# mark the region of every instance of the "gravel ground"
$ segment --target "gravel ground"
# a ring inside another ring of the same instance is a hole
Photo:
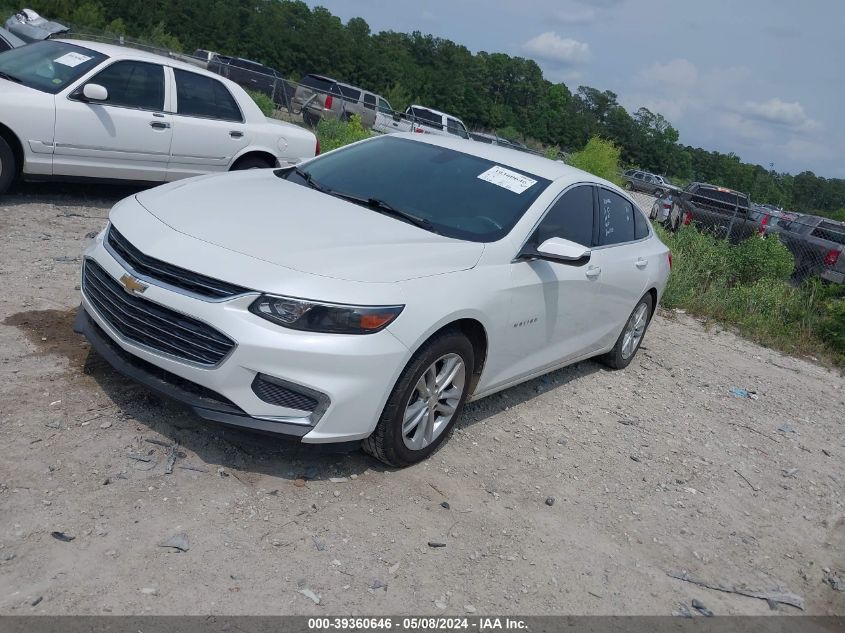
[[[770,614],[766,600],[707,589],[667,575],[683,571],[705,582],[767,591],[780,588],[803,597],[807,614],[845,614],[845,594],[832,588],[838,577],[845,583],[845,422],[845,382],[840,375],[808,360],[784,356],[675,312],[657,316],[633,365],[615,373],[586,361],[473,404],[450,442],[428,462],[401,471],[389,470],[359,452],[337,455],[210,425],[115,375],[69,328],[78,299],[79,256],[89,233],[102,227],[110,205],[132,190],[27,184],[0,200],[0,447],[0,613],[87,614],[376,614],[380,613],[671,614],[699,600],[717,614]],[[179,533],[187,535],[186,552],[159,545]],[[734,386],[754,391],[754,399],[732,395]],[[165,473],[173,442],[176,459],[172,474]],[[797,614],[798,608],[773,604],[779,614]]]

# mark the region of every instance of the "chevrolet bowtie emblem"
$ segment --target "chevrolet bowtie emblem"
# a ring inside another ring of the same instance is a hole
[[[148,285],[128,274],[124,274],[120,279],[120,282],[123,286],[126,292],[133,295],[136,294],[141,294],[147,289]]]

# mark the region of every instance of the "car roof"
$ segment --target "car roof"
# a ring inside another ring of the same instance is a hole
[[[615,190],[620,190],[615,184],[564,163],[503,146],[486,144],[467,139],[430,134],[408,133],[396,133],[391,135],[439,146],[482,158],[490,161],[513,167],[549,180],[575,183],[586,181],[608,185]]]
[[[234,83],[224,77],[188,63],[163,55],[129,47],[77,39],[59,38],[50,41],[58,41],[89,49],[103,54],[113,59],[121,59],[147,61],[169,66],[179,69],[186,70],[218,79],[230,83]]]
[[[443,112],[427,106],[417,104],[413,104],[408,107],[411,108],[418,108],[426,110],[438,115],[443,116],[454,119],[460,121],[459,117]]]
[[[4,28],[0,28],[0,36],[15,47],[19,47],[25,45],[25,42],[17,36]]]

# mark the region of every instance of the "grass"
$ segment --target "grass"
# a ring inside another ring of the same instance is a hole
[[[273,101],[269,96],[262,92],[248,89],[246,91],[266,117],[272,117],[275,111],[275,105]]]
[[[352,115],[347,123],[336,119],[329,119],[325,118],[321,119],[317,126],[316,133],[320,143],[321,153],[330,151],[351,143],[353,143],[371,137],[371,132],[363,126],[360,118],[356,115]]]
[[[691,313],[737,328],[741,334],[762,344],[793,354],[810,354],[823,357],[840,366],[845,365],[845,293],[841,286],[827,285],[814,278],[798,286],[791,285],[789,280],[794,264],[791,253],[775,237],[761,238],[755,236],[738,245],[715,239],[691,227],[685,227],[673,235],[658,226],[657,232],[673,253],[673,268],[662,304],[668,308],[682,308]]]

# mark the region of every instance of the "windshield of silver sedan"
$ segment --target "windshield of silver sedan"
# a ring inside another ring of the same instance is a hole
[[[60,41],[48,40],[27,45],[0,53],[0,78],[51,94],[56,94],[98,65],[108,57],[104,54],[82,47]]]
[[[339,150],[318,158],[297,169],[281,170],[277,174],[289,180],[353,202],[445,236],[476,242],[491,242],[503,238],[551,181],[512,166],[499,164],[480,157],[443,147],[388,135]]]

